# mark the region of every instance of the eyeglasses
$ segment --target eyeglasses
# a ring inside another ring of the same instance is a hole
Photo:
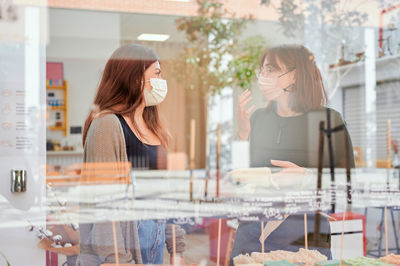
[[[262,67],[261,68],[260,70],[256,70],[256,74],[257,78],[262,77],[260,76],[264,77],[268,77],[271,73],[275,72],[273,70],[269,70],[267,73],[265,72],[266,68]],[[292,68],[288,68],[290,69],[286,72],[282,74],[277,76],[277,78],[279,78],[291,72],[297,68],[293,67]]]

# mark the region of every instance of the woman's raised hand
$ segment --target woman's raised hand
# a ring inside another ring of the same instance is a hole
[[[248,140],[251,128],[250,127],[250,115],[254,108],[255,108],[253,104],[249,109],[246,110],[246,108],[249,103],[252,100],[251,93],[248,89],[239,95],[238,100],[238,136],[240,140]]]

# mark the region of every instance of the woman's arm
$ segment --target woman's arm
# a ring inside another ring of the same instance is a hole
[[[125,146],[125,141],[123,133],[122,128],[117,117],[113,114],[109,114],[102,117],[94,119],[92,123],[89,128],[84,147],[84,162],[120,162],[127,161],[127,158]]]
[[[127,161],[125,141],[120,123],[117,117],[113,113],[94,119],[88,131],[84,148],[84,162],[92,164],[83,168],[83,176],[85,176],[85,171],[93,171],[93,164],[99,163],[100,164],[115,162],[115,169],[118,171],[120,163]],[[112,222],[95,222],[88,225],[91,228],[85,232],[80,232],[80,236],[81,240],[80,244],[87,253],[81,258],[88,257],[95,257],[102,262],[116,262]],[[140,252],[137,229],[135,221],[125,222],[121,222],[115,221],[115,232],[119,261],[126,263],[142,263]],[[97,191],[91,191],[95,195]]]
[[[182,254],[185,250],[186,248],[185,235],[186,234],[184,229],[178,225],[175,225],[176,245],[176,253],[178,254]],[[172,224],[167,224],[166,227],[166,243],[169,254],[173,254],[173,245],[172,228]]]
[[[88,238],[88,243],[93,254],[97,256],[102,263],[109,262],[116,262],[115,248],[117,248],[119,262],[126,263],[136,263],[132,253],[129,248],[125,247],[125,238],[129,236],[131,233],[129,222],[115,222],[115,227],[116,241],[117,247],[114,247],[114,242],[112,224],[111,222],[104,222],[102,223],[95,223],[92,225],[92,229],[89,233]]]

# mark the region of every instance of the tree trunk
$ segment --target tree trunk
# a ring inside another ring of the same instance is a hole
[[[207,120],[208,100],[209,96],[202,93],[200,89],[193,90],[186,90],[185,112],[186,114],[185,120],[186,142],[186,153],[190,155],[190,120],[195,119],[196,128],[195,141],[195,168],[205,168],[207,160],[206,161],[207,127]]]

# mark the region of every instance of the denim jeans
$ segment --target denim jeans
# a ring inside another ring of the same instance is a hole
[[[165,222],[160,222],[153,220],[146,220],[144,221],[138,221],[137,224],[139,236],[139,240],[141,249],[141,253],[143,264],[163,264],[164,247],[166,242],[165,235]]]

